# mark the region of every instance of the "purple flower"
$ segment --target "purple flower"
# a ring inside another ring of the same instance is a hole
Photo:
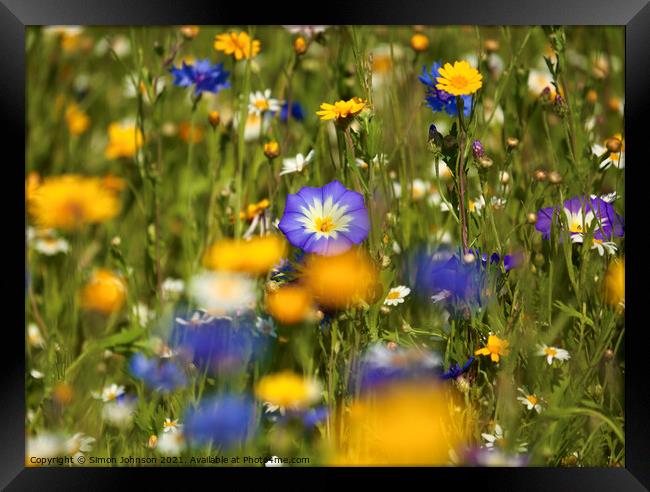
[[[209,444],[222,450],[230,448],[250,437],[254,429],[253,425],[254,407],[251,401],[244,397],[232,395],[223,395],[202,400],[198,407],[189,409],[184,416],[184,434],[191,445],[203,446]]]
[[[130,360],[129,367],[131,374],[135,377],[143,380],[146,386],[155,391],[168,392],[185,385],[187,380],[185,375],[181,368],[173,362],[162,360],[150,359],[140,353],[136,353]]]
[[[582,196],[577,196],[565,201],[562,208],[556,207],[541,208],[537,215],[536,229],[542,233],[545,239],[550,239],[551,225],[554,220],[559,227],[559,220],[562,213],[565,225],[570,233],[572,242],[582,243],[584,234],[593,227],[595,241],[611,241],[614,236],[620,237],[624,236],[624,218],[616,213],[613,206],[592,194],[592,197]]]
[[[285,124],[288,120],[289,116],[293,119],[300,121],[304,121],[304,112],[302,107],[300,103],[296,101],[292,102],[290,110],[289,109],[289,103],[285,101],[282,105],[280,113],[280,121]]]
[[[478,160],[485,155],[485,151],[483,146],[481,142],[478,140],[474,140],[472,143],[472,151],[474,159]]]
[[[199,60],[194,64],[188,65],[183,61],[181,67],[173,67],[170,71],[174,77],[173,83],[177,86],[184,87],[195,86],[195,95],[198,96],[203,92],[208,92],[217,93],[223,89],[229,88],[230,84],[228,80],[229,73],[223,69],[223,63],[213,65],[208,58],[203,60]]]
[[[422,74],[417,78],[426,86],[427,92],[426,97],[427,105],[435,112],[440,112],[445,111],[451,116],[457,116],[458,113],[455,96],[443,90],[436,89],[436,78],[440,76],[438,71],[442,64],[434,61],[428,73],[426,65],[422,67]],[[466,117],[470,115],[472,103],[472,96],[468,95],[461,96],[463,100],[463,113]]]
[[[471,364],[474,360],[474,356],[471,356],[469,360],[462,367],[457,363],[454,365],[450,366],[450,369],[441,375],[441,379],[456,379],[461,375],[468,370]]]
[[[346,189],[339,181],[335,180],[321,188],[304,187],[296,194],[288,195],[283,216],[278,226],[292,244],[308,253],[316,253],[322,255],[337,255],[362,242],[368,235],[370,227],[368,212],[364,204],[363,197],[360,193]]]

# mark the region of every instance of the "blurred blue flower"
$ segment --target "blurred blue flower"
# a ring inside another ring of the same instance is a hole
[[[130,360],[129,367],[131,374],[135,377],[143,380],[146,386],[155,391],[168,392],[185,385],[187,380],[182,368],[173,362],[164,359],[148,358],[140,353],[136,353]]]
[[[305,428],[310,428],[315,426],[326,419],[329,412],[327,407],[323,406],[319,406],[319,407],[307,409],[286,409],[283,414],[278,407],[273,408],[265,412],[266,417],[270,420],[278,424],[282,425],[294,420],[300,420]]]
[[[231,395],[222,395],[202,400],[197,408],[191,408],[186,411],[184,418],[184,434],[191,446],[197,445],[201,446],[209,444],[222,450],[227,449],[250,438],[254,432],[254,406],[251,400],[241,396]]]
[[[454,365],[450,366],[450,369],[442,374],[441,377],[443,379],[456,379],[461,375],[468,370],[471,364],[474,360],[474,356],[471,356],[469,360],[462,367],[457,363]]]
[[[230,87],[230,82],[227,80],[230,73],[223,69],[223,63],[216,64],[212,64],[209,59],[195,61],[196,63],[188,65],[183,61],[181,67],[172,67],[170,71],[174,77],[173,83],[177,86],[184,87],[195,86],[195,95],[198,96],[203,92],[219,93],[219,91]]]
[[[255,319],[246,317],[234,318],[209,316],[204,312],[198,311],[190,318],[177,317],[169,337],[168,345],[182,357],[190,361],[196,366],[211,373],[237,371],[243,369],[245,365],[251,356],[258,353],[267,337],[261,337],[256,334]]]
[[[444,111],[451,116],[457,116],[458,112],[457,109],[455,96],[442,90],[436,88],[437,83],[436,79],[439,75],[438,70],[442,66],[440,62],[434,62],[428,72],[426,66],[422,66],[422,73],[418,78],[426,87],[427,92],[425,98],[429,107],[435,112],[440,112]],[[466,117],[470,115],[472,103],[472,95],[463,95],[462,98],[464,104],[463,113]]]
[[[304,112],[302,107],[300,103],[296,101],[291,103],[291,109],[289,112],[289,103],[285,101],[282,105],[280,113],[280,121],[283,123],[287,123],[289,115],[293,119],[300,121],[304,121]]]
[[[430,298],[437,302],[443,300],[461,300],[471,303],[481,304],[481,292],[485,281],[480,268],[477,268],[477,262],[467,263],[461,259],[460,255],[447,250],[441,250],[431,254],[425,254],[421,253],[416,256],[415,266],[416,270],[415,283],[417,292],[421,295]]]

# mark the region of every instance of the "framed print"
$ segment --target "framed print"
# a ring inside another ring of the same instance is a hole
[[[296,16],[266,15],[198,2],[160,8],[152,2],[3,2],[0,18],[6,69],[2,89],[7,143],[25,166],[8,165],[18,196],[6,195],[13,236],[25,233],[24,266],[13,260],[8,277],[25,278],[23,337],[12,322],[4,372],[3,483],[10,490],[99,486],[110,490],[137,477],[155,481],[159,473],[222,473],[237,480],[304,479],[316,472],[346,480],[440,478],[502,490],[643,490],[649,486],[647,408],[641,313],[642,257],[643,165],[650,9],[642,0],[616,5],[573,1],[485,6],[474,0],[459,6],[384,3],[375,7],[330,4],[318,24],[298,24]]]

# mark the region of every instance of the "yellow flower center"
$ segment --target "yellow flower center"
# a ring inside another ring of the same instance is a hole
[[[451,80],[451,84],[458,88],[459,89],[464,89],[468,84],[468,82],[466,78],[462,76],[454,76]]]
[[[263,111],[267,111],[269,108],[269,104],[267,100],[265,99],[257,99],[254,104],[259,110]]]
[[[546,354],[547,355],[554,357],[557,355],[557,351],[555,348],[551,347],[548,347],[544,349],[544,351]]]
[[[387,299],[396,299],[400,298],[400,294],[399,291],[392,291],[387,295]]]
[[[321,217],[317,218],[316,217],[315,223],[316,229],[324,233],[330,232],[331,230],[335,228],[335,224],[333,222],[331,217],[319,218]]]
[[[574,222],[573,222],[570,227],[570,232],[575,233],[582,233],[583,231],[582,225],[578,223]]]
[[[534,395],[529,395],[525,397],[534,407],[538,402],[538,398]]]

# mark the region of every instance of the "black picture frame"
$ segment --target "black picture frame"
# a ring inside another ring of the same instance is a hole
[[[625,377],[626,402],[625,429],[626,462],[624,468],[507,468],[333,469],[319,470],[323,477],[347,485],[358,479],[405,480],[415,478],[433,486],[441,479],[450,482],[455,490],[463,490],[474,484],[482,490],[573,491],[626,491],[650,489],[650,394],[645,363],[647,349],[643,341],[642,297],[644,277],[642,206],[643,167],[647,167],[648,148],[644,139],[643,119],[647,117],[650,81],[650,5],[648,0],[502,0],[497,3],[484,0],[465,0],[454,2],[411,0],[363,2],[332,0],[326,3],[288,7],[194,0],[178,2],[147,0],[0,0],[0,45],[4,69],[0,81],[1,116],[5,151],[15,150],[13,159],[6,158],[3,169],[9,176],[2,198],[6,215],[16,218],[5,231],[10,249],[5,257],[3,279],[7,311],[13,314],[3,322],[4,345],[0,413],[0,485],[7,490],[113,489],[142,480],[157,488],[176,472],[187,473],[188,469],[64,468],[24,468],[25,365],[20,316],[13,317],[14,305],[19,303],[20,281],[24,274],[19,258],[17,238],[24,234],[24,222],[20,220],[20,209],[24,213],[24,167],[20,166],[25,154],[25,27],[32,25],[168,25],[193,24],[293,24],[315,22],[322,24],[541,25],[625,25],[626,44],[625,53],[625,128],[628,165],[626,171],[626,243],[628,263],[626,312]],[[269,481],[269,473],[284,483],[289,479],[307,480],[315,469],[276,469],[272,472],[255,469],[218,469],[219,481],[224,477],[240,482]],[[214,480],[213,468],[192,468],[192,480]]]

